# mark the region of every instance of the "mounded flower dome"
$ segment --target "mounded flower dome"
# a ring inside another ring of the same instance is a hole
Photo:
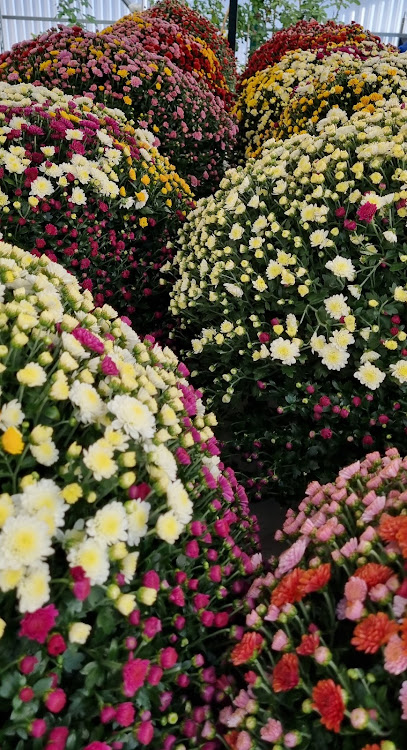
[[[204,41],[209,48],[214,52],[220,63],[226,79],[230,88],[234,90],[237,78],[236,64],[236,60],[232,50],[225,36],[219,32],[219,29],[201,14],[189,7],[188,4],[178,0],[161,0],[156,3],[147,11],[143,15],[154,18],[159,17],[175,23],[181,27],[185,32],[198,39]]]
[[[205,413],[200,394],[186,380],[187,370],[170,351],[141,339],[108,304],[96,309],[92,295],[59,265],[1,242],[0,249],[0,345],[1,369],[0,456],[3,489],[0,498],[0,659],[0,740],[3,750],[34,747],[106,749],[145,746],[169,750],[193,736],[206,749],[217,747],[210,705],[220,678],[214,667],[214,658],[224,647],[222,633],[234,617],[245,582],[258,565],[255,519],[249,515],[247,500],[232,471],[223,468],[213,431],[214,415]]]
[[[226,81],[219,61],[213,51],[204,40],[191,35],[178,24],[160,17],[135,12],[120,19],[111,26],[104,29],[102,33],[119,34],[142,44],[144,49],[166,57],[181,69],[190,73],[199,81],[206,84],[212,92],[227,103],[231,102],[232,96]]]
[[[149,129],[158,137],[161,153],[168,157],[180,175],[202,194],[211,192],[224,172],[224,162],[234,144],[237,127],[235,120],[225,110],[224,103],[205,86],[200,85],[193,75],[181,69],[166,58],[147,51],[141,43],[132,41],[118,34],[96,34],[77,27],[59,27],[45,32],[35,39],[17,44],[0,58],[0,77],[9,82],[38,82],[48,87],[58,87],[68,94],[79,95],[89,94],[104,104],[122,109],[128,119],[133,121],[134,126]]]
[[[328,73],[322,66],[316,66],[309,79],[299,84],[293,92],[287,105],[283,111],[278,124],[276,138],[284,138],[294,134],[311,130],[326,114],[331,108],[338,107],[350,117],[354,112],[365,109],[373,113],[377,104],[396,96],[401,102],[405,101],[407,94],[407,55],[390,55],[373,57],[363,60],[359,59],[350,67],[346,61],[342,62]]]
[[[152,132],[129,126],[122,111],[109,109],[85,97],[73,98],[56,89],[50,91],[43,87],[26,84],[13,85],[0,82],[0,134],[4,141],[0,154],[0,228],[5,240],[19,243],[21,247],[38,255],[44,254],[63,265],[78,278],[83,287],[92,291],[98,306],[107,302],[136,321],[142,334],[161,330],[161,319],[168,303],[159,284],[159,267],[172,255],[168,245],[192,204],[192,193],[187,183],[179,177],[174,168],[157,150],[157,142]]]
[[[297,495],[312,474],[327,482],[339,465],[373,447],[381,450],[391,443],[402,450],[406,434],[407,333],[405,329],[407,292],[405,281],[406,244],[407,113],[396,99],[380,106],[375,113],[359,112],[350,119],[337,108],[319,122],[317,135],[303,134],[281,142],[270,141],[260,159],[249,161],[247,167],[228,171],[216,196],[200,201],[181,230],[175,264],[178,277],[172,293],[171,310],[181,318],[186,334],[194,336],[189,354],[192,370],[198,371],[205,394],[227,423],[230,455],[236,456],[236,443],[251,462],[251,471],[272,474],[278,498]]]
[[[394,51],[370,41],[310,50],[296,50],[286,53],[278,63],[261,70],[248,80],[243,88],[234,109],[239,122],[239,141],[240,147],[248,157],[255,157],[259,155],[267,139],[286,136],[289,121],[281,133],[281,124],[284,120],[286,111],[291,112],[291,101],[293,96],[296,104],[296,92],[300,90],[305,93],[313,89],[312,83],[315,78],[322,83],[335,77],[337,71],[347,71],[349,76],[355,76],[354,99],[356,92],[361,93],[367,82],[358,83],[364,60],[369,61],[371,57],[385,65],[388,61],[391,69],[395,64],[398,80],[405,75],[403,64],[403,56],[396,55]],[[318,109],[326,114],[330,107],[325,104],[325,96],[321,96],[321,101],[316,96],[315,109],[308,102],[308,97],[299,103],[297,118],[301,118],[303,111],[307,113],[307,126],[312,125]],[[371,75],[368,69],[365,74]],[[291,117],[288,113],[287,120]]]
[[[383,47],[378,36],[374,35],[359,24],[353,22],[347,25],[330,21],[324,24],[318,23],[314,18],[309,21],[302,20],[285,29],[275,32],[271,39],[267,41],[251,55],[247,66],[240,78],[241,86],[244,86],[246,81],[260,71],[280,61],[287,52],[298,50],[328,49],[336,45],[360,44],[367,41]]]
[[[325,485],[312,481],[297,511],[289,511],[282,531],[275,536],[290,546],[271,562],[271,571],[253,582],[246,599],[246,629],[230,653],[230,661],[238,670],[245,686],[221,712],[227,745],[232,750],[243,748],[299,748],[328,747],[337,750],[400,750],[404,747],[407,715],[407,518],[406,514],[407,458],[401,458],[396,449],[389,449],[383,457],[377,452],[370,453],[364,459],[342,469],[334,482]]]

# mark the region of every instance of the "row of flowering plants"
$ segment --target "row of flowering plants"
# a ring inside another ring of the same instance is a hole
[[[18,242],[21,247],[38,255],[45,253],[54,261],[58,261],[77,276],[83,287],[92,291],[99,306],[106,302],[135,320],[141,334],[161,331],[161,318],[168,304],[159,283],[159,268],[171,255],[168,244],[193,204],[191,191],[187,183],[179,177],[174,168],[157,150],[155,137],[151,132],[130,127],[120,111],[93,104],[92,99],[85,97],[72,98],[57,90],[26,84],[13,85],[0,82],[0,133],[3,143],[0,154],[0,230],[7,241]]]
[[[163,350],[147,338],[143,344],[133,329],[108,305],[95,308],[93,298],[61,266],[44,257],[38,259],[16,247],[0,243],[0,386],[0,469],[3,489],[0,498],[0,742],[2,750],[44,748],[57,750],[115,750],[145,747],[169,750],[192,742],[203,750],[218,748],[210,704],[224,697],[229,681],[216,675],[216,655],[226,648],[223,634],[228,631],[251,576],[258,567],[255,520],[249,514],[247,500],[232,471],[223,467],[212,429],[216,418],[205,412],[200,393],[187,382],[188,371],[167,348]]]
[[[343,102],[351,114],[351,106],[361,100],[365,89],[369,92],[391,89],[393,93],[397,92],[398,82],[406,77],[404,55],[395,54],[391,48],[381,49],[374,41],[365,41],[346,45],[330,46],[327,50],[321,49],[289,52],[276,64],[260,71],[248,80],[235,104],[234,111],[239,122],[239,149],[248,156],[258,156],[268,138],[280,138],[299,131],[298,122],[305,128],[313,123],[329,110],[331,103]],[[377,66],[382,66],[385,77],[383,87],[369,68],[371,57]],[[341,72],[348,83],[348,89],[342,84],[335,93],[335,83],[339,85]],[[325,97],[325,88],[331,80],[333,92]],[[394,69],[394,78],[387,72]]]
[[[407,460],[390,448],[383,458],[377,451],[341,470],[336,480],[326,485],[312,481],[298,509],[289,511],[282,530],[275,536],[290,546],[271,562],[270,571],[254,581],[246,597],[246,629],[239,642],[231,649],[230,660],[240,673],[243,688],[221,712],[227,745],[232,750],[283,748],[349,750],[402,750],[405,746],[407,711],[407,581],[406,577],[407,535],[406,514]]]
[[[308,79],[296,87],[283,111],[274,136],[278,139],[288,137],[295,133],[303,132],[315,126],[327,113],[332,107],[339,107],[350,116],[354,112],[362,109],[374,112],[377,102],[381,102],[395,96],[403,103],[407,97],[407,55],[385,55],[381,54],[376,57],[355,61],[350,67],[345,60],[328,73],[320,66],[316,67]]]
[[[298,50],[311,50],[318,49],[325,50],[332,46],[340,45],[344,46],[369,41],[381,46],[379,37],[373,34],[355,22],[348,25],[329,21],[323,25],[312,18],[310,21],[302,20],[291,26],[274,33],[271,39],[266,42],[250,56],[247,66],[240,77],[239,88],[244,87],[249,79],[260,71],[280,61],[287,52]]]
[[[150,18],[161,18],[176,23],[183,31],[205,43],[216,56],[220,63],[223,74],[231,90],[235,89],[237,79],[236,58],[225,36],[206,18],[201,14],[189,7],[187,3],[180,0],[161,0],[156,3],[144,14]]]
[[[140,13],[134,13],[124,17],[111,26],[104,29],[103,33],[123,35],[142,44],[144,49],[166,57],[183,70],[192,74],[199,80],[207,85],[213,92],[228,104],[232,99],[232,94],[226,82],[221,65],[215,54],[204,40],[189,35],[187,31],[174,22],[166,20],[160,16],[150,16]]]
[[[223,101],[191,73],[184,71],[166,57],[147,50],[142,42],[114,33],[98,34],[75,27],[61,27],[47,31],[34,39],[14,45],[11,51],[0,56],[0,78],[10,83],[28,82],[41,84],[49,88],[58,87],[67,94],[78,95],[90,94],[94,99],[110,107],[118,107],[135,126],[150,129],[155,135],[162,154],[168,157],[181,177],[185,178],[197,194],[212,192],[223,174],[225,160],[233,147],[237,130],[236,120],[226,111]]]
[[[229,451],[233,458],[236,442],[273,475],[278,496],[295,496],[313,475],[326,482],[348,455],[350,461],[372,445],[380,449],[392,443],[402,449],[406,433],[407,333],[405,329],[407,292],[405,283],[406,245],[406,166],[407,112],[396,99],[377,107],[376,113],[360,112],[349,118],[336,108],[317,127],[318,133],[295,136],[282,142],[270,141],[259,160],[250,160],[245,168],[229,169],[216,196],[200,201],[180,230],[179,248],[173,264],[177,278],[171,294],[171,308],[193,340],[188,354],[193,372],[198,372],[205,394],[229,427]]]

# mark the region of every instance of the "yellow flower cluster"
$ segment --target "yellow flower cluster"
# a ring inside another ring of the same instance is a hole
[[[315,77],[323,85],[333,75],[338,68],[356,73],[361,69],[362,61],[358,56],[342,50],[340,46],[336,53],[334,44],[329,50],[329,54],[320,57],[317,51],[301,50],[289,52],[276,64],[257,72],[254,76],[243,82],[243,88],[234,110],[239,121],[242,144],[246,151],[246,157],[258,156],[266,140],[277,135],[280,121],[286,108],[289,107],[292,94],[300,90],[306,94]],[[351,44],[367,57],[366,65],[372,55],[375,60],[392,61],[393,53],[387,50],[378,50],[372,41]]]
[[[374,111],[377,103],[394,96],[403,101],[407,94],[407,60],[404,55],[382,54],[379,56],[362,60],[354,60],[351,66],[346,61],[328,72],[320,66],[315,68],[312,79],[298,85],[282,113],[277,130],[276,138],[284,138],[296,133],[304,132],[318,122],[333,107],[340,107],[350,115],[359,110]]]
[[[81,566],[92,584],[107,584],[120,571],[128,583],[133,579],[142,538],[153,535],[160,541],[174,545],[192,518],[194,495],[181,481],[175,455],[176,448],[191,451],[194,459],[217,475],[219,459],[195,445],[194,439],[182,420],[185,413],[180,385],[188,385],[177,371],[178,361],[170,350],[142,343],[136,333],[107,305],[96,309],[90,292],[81,292],[76,280],[61,267],[44,257],[39,259],[13,246],[0,242],[0,465],[3,477],[0,499],[0,592],[16,589],[20,611],[35,611],[49,599],[50,572],[48,563],[59,542],[71,567]],[[202,443],[210,439],[216,419],[199,404],[194,426],[199,430]],[[148,493],[129,495],[129,487],[146,486]]]

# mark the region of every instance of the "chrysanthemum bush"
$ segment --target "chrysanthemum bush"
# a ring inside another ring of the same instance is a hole
[[[141,334],[160,330],[160,319],[169,303],[160,291],[158,270],[171,252],[167,246],[168,239],[174,237],[192,203],[192,195],[188,184],[180,178],[166,158],[159,155],[153,133],[128,126],[122,112],[94,105],[91,99],[84,97],[74,99],[60,92],[26,84],[14,85],[0,82],[0,135],[3,143],[0,152],[0,230],[6,241],[17,241],[21,247],[39,255],[45,253],[53,260],[57,260],[77,276],[82,285],[93,292],[98,305],[109,302],[135,319]]]
[[[188,4],[178,0],[160,0],[160,2],[156,3],[147,11],[142,15],[153,18],[159,17],[175,23],[191,36],[196,37],[205,42],[208,47],[212,50],[220,62],[223,73],[230,88],[234,90],[237,78],[236,63],[236,58],[227,40],[209,20],[199,13],[188,6]]]
[[[177,24],[160,17],[150,16],[140,13],[134,13],[124,17],[111,26],[104,29],[103,33],[111,33],[123,35],[142,44],[144,49],[166,57],[183,70],[193,74],[201,83],[205,83],[213,92],[227,103],[231,103],[232,95],[227,84],[219,61],[213,51],[204,40],[189,35],[187,31]]]
[[[215,695],[220,700],[229,683],[217,677],[212,659],[224,646],[222,635],[239,607],[247,578],[260,565],[256,547],[256,523],[248,513],[247,498],[231,470],[223,469],[213,431],[214,415],[205,413],[200,394],[186,381],[187,370],[170,351],[141,339],[109,305],[95,310],[93,300],[62,267],[43,257],[38,259],[17,248],[0,243],[0,352],[1,362],[0,461],[2,481],[0,500],[0,716],[1,749],[45,747],[102,750],[147,746],[168,750],[193,737],[195,746],[213,750],[218,747],[209,705]]]
[[[186,333],[195,333],[189,357],[211,402],[224,412],[232,435],[254,461],[265,462],[279,484],[278,496],[296,493],[314,472],[326,482],[347,456],[352,457],[373,445],[381,449],[392,442],[402,448],[406,433],[407,333],[405,329],[407,293],[405,282],[406,255],[406,164],[407,110],[396,100],[385,104],[374,113],[357,113],[349,120],[341,110],[332,110],[329,118],[319,123],[320,134],[295,136],[281,143],[270,141],[261,159],[249,162],[245,169],[229,170],[215,196],[199,202],[180,231],[179,247],[174,266],[177,277],[171,300],[172,312],[182,318]]]
[[[298,85],[291,95],[289,102],[284,109],[277,127],[277,138],[283,138],[312,128],[333,107],[339,107],[349,115],[361,109],[373,112],[377,103],[396,95],[401,101],[405,100],[407,92],[407,60],[405,55],[386,55],[386,57],[375,57],[364,60],[355,59],[350,67],[347,62],[342,63],[334,70],[326,71],[321,65],[315,68],[315,77]]]
[[[239,145],[241,150],[246,151],[246,156],[257,156],[268,139],[277,135],[279,128],[279,123],[294,91],[316,78],[325,80],[337,69],[347,69],[350,74],[359,72],[362,59],[377,56],[384,62],[389,58],[394,59],[394,53],[386,49],[382,50],[373,42],[367,41],[345,45],[331,46],[327,49],[323,49],[288,52],[278,63],[258,72],[245,83],[234,109],[239,122]]]
[[[244,86],[246,81],[260,71],[280,61],[287,52],[297,50],[312,50],[318,48],[327,48],[331,45],[344,45],[369,41],[379,44],[381,39],[364,28],[359,24],[353,22],[347,25],[330,21],[322,25],[313,19],[309,21],[303,20],[287,28],[274,33],[271,39],[266,42],[251,55],[247,66],[241,76],[240,86]]]
[[[0,62],[0,77],[9,82],[39,82],[48,87],[58,86],[66,93],[79,95],[90,94],[98,101],[121,109],[136,127],[149,128],[158,138],[161,152],[169,158],[181,176],[189,180],[193,188],[200,188],[201,194],[211,192],[224,172],[224,161],[233,146],[237,129],[236,120],[226,112],[223,102],[189,73],[180,69],[167,58],[146,50],[142,43],[114,34],[96,34],[77,27],[52,29],[33,40],[16,44],[9,53],[3,55]]]
[[[290,545],[272,564],[270,572],[254,581],[247,595],[247,628],[240,641],[231,651],[230,660],[238,668],[245,685],[230,707],[223,709],[221,717],[226,727],[226,740],[230,749],[271,748],[329,748],[340,750],[402,750],[405,746],[407,711],[407,518],[406,514],[407,460],[400,457],[396,449],[389,449],[384,457],[375,452],[341,470],[335,481],[324,486],[313,480],[297,511],[289,510],[283,529],[275,535]]]

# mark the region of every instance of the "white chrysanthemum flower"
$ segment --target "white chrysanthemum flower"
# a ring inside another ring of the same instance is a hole
[[[148,528],[148,522],[151,506],[149,502],[138,500],[133,500],[126,504],[128,528],[128,542],[129,546],[138,546],[142,538],[146,535]]]
[[[30,195],[40,198],[52,195],[54,191],[54,187],[51,181],[46,178],[42,176],[38,176],[31,184],[30,189]]]
[[[351,260],[340,255],[336,255],[334,259],[329,261],[324,266],[333,273],[336,277],[345,278],[349,281],[354,281],[356,274],[356,270]]]
[[[346,302],[347,298],[342,294],[337,294],[325,299],[324,304],[327,312],[333,319],[337,320],[350,314],[350,309]]]
[[[88,534],[105,544],[110,545],[127,540],[127,517],[123,504],[117,501],[113,501],[97,511],[94,517],[88,520],[86,524]]]
[[[24,573],[24,567],[14,569],[16,568],[10,568],[0,569],[0,591],[6,593],[16,588],[18,584],[22,578]]]
[[[153,437],[155,433],[155,418],[146,405],[134,397],[123,395],[117,395],[108,403],[108,410],[117,417],[112,423],[113,428],[119,429],[123,429],[125,433],[129,435],[135,439],[140,438],[148,439]]]
[[[31,515],[21,513],[17,516],[9,517],[4,524],[0,538],[1,557],[0,562],[0,568],[19,568],[22,566],[27,566],[34,565],[53,553],[52,549],[47,525],[43,521],[39,520]]]
[[[172,511],[169,511],[159,516],[156,525],[156,532],[158,537],[169,544],[174,544],[180,536],[185,527],[182,524]]]
[[[367,362],[373,362],[380,358],[380,354],[379,353],[372,350],[366,350],[362,355],[359,361],[363,364]]]
[[[329,339],[329,343],[341,349],[346,349],[347,347],[355,342],[353,334],[345,328],[334,330],[332,335]]]
[[[126,451],[129,446],[128,437],[123,434],[120,430],[115,430],[112,426],[108,426],[105,431],[104,436],[104,440],[111,446],[113,450],[117,450],[121,453]]]
[[[0,528],[2,528],[7,519],[15,514],[15,508],[14,503],[12,498],[9,494],[5,493],[0,495]]]
[[[226,290],[230,294],[235,297],[240,298],[243,296],[243,290],[238,286],[234,284],[227,283],[223,284],[223,285]]]
[[[146,445],[145,447],[148,457],[149,462],[162,469],[169,477],[170,481],[175,482],[177,475],[177,464],[173,455],[164,444],[160,444],[158,447],[151,443]]]
[[[390,369],[392,376],[396,378],[399,383],[403,384],[407,382],[407,361],[403,360],[399,360],[399,361],[395,363],[390,365]]]
[[[1,407],[0,416],[0,428],[4,430],[11,426],[17,427],[19,425],[24,421],[25,416],[20,403],[17,399],[13,399]]]
[[[229,233],[229,238],[233,240],[240,240],[244,233],[244,229],[243,228],[240,224],[236,223],[234,224],[233,224],[231,229]]]
[[[65,513],[68,507],[64,502],[61,491],[57,484],[51,479],[42,479],[25,487],[19,498],[20,507],[28,514],[41,518],[41,514],[47,515],[50,514],[54,521],[55,527],[62,527]]]
[[[22,612],[33,612],[40,608],[49,600],[50,594],[50,572],[47,563],[40,563],[34,567],[29,568],[18,584],[17,589],[17,595],[19,599],[19,610]]]
[[[311,338],[310,340],[311,350],[313,353],[320,353],[326,345],[327,343],[325,338],[323,335],[319,335],[319,336],[314,333]]]
[[[345,367],[349,358],[349,353],[344,349],[338,347],[332,344],[325,345],[320,353],[322,360],[322,364],[328,368],[326,369],[338,371]]]
[[[120,562],[120,570],[124,577],[126,583],[131,583],[134,577],[136,570],[139,557],[139,552],[131,552],[124,557]]]
[[[79,407],[78,420],[86,424],[93,422],[102,417],[106,413],[106,408],[101,398],[96,390],[92,385],[75,380],[72,385],[69,394],[69,398],[72,403]]]
[[[167,489],[167,501],[169,506],[181,523],[185,525],[191,521],[193,513],[193,505],[181,481],[177,480],[174,482],[170,483]]]
[[[113,448],[106,440],[100,439],[83,452],[83,460],[85,465],[92,473],[94,478],[98,481],[111,478],[117,472],[118,468],[117,464],[113,458]]]
[[[31,453],[38,463],[44,466],[51,466],[58,460],[59,456],[59,452],[54,442],[50,440],[49,441],[45,441],[38,445],[31,445],[29,446]]]
[[[87,538],[77,546],[73,546],[69,551],[67,557],[71,567],[79,566],[83,568],[86,576],[90,579],[91,585],[102,585],[107,580],[109,573],[109,561],[107,551],[107,546],[96,539],[91,538]]]
[[[318,229],[311,233],[310,237],[310,241],[311,247],[323,248],[332,246],[333,244],[332,240],[329,239],[329,234],[327,230]]]
[[[397,242],[397,234],[394,232],[390,230],[388,230],[383,232],[383,236],[388,242],[393,244]]]
[[[291,341],[280,337],[270,343],[270,353],[273,360],[281,360],[284,365],[293,365],[300,354],[299,345]]]
[[[353,285],[348,285],[347,290],[348,288],[349,293],[356,299],[360,299],[361,295],[361,289],[359,286]]]
[[[20,369],[17,373],[17,379],[21,385],[25,385],[29,387],[38,387],[44,384],[47,378],[45,370],[37,363],[33,362],[29,362],[24,368]]]
[[[360,383],[368,388],[368,389],[375,390],[379,387],[384,380],[386,376],[379,368],[369,362],[362,365],[354,374],[354,377],[359,380]]]

